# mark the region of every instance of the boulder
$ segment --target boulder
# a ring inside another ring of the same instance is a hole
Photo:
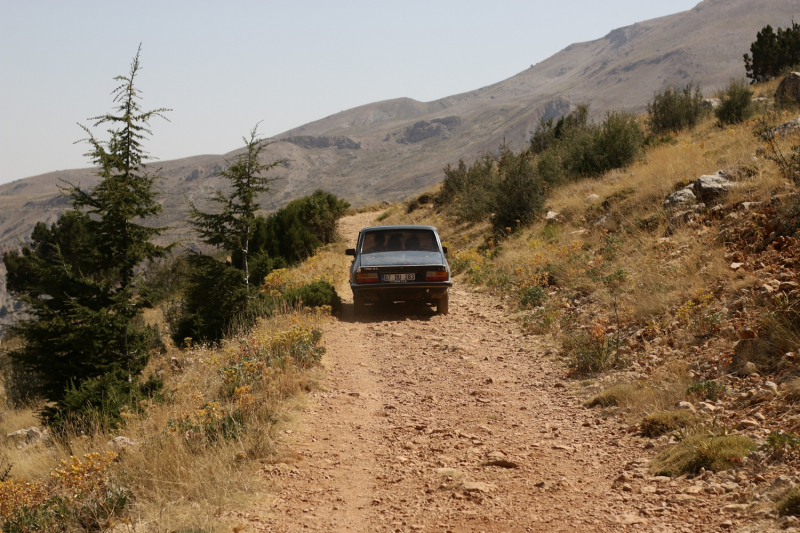
[[[549,222],[557,222],[561,220],[561,216],[560,213],[553,211],[548,211],[545,216],[545,220]]]
[[[670,228],[676,228],[694,220],[696,215],[696,212],[692,210],[684,210],[676,213],[670,218],[669,223]]]
[[[692,186],[689,186],[670,195],[664,202],[664,207],[675,207],[687,205],[691,205],[697,202],[697,198],[693,191]]]
[[[704,109],[713,110],[721,105],[721,99],[717,98],[706,98],[702,101],[701,105]]]
[[[595,194],[590,194],[585,197],[584,202],[587,203],[593,203],[599,200],[599,195]]]
[[[700,201],[705,202],[711,201],[720,197],[734,187],[734,183],[723,176],[719,173],[701,176],[693,183],[693,191],[695,195]]]
[[[29,427],[31,428],[21,429],[8,434],[7,437],[16,440],[22,444],[29,445],[42,441],[48,437],[48,431],[45,429],[37,427]]]
[[[791,72],[780,83],[775,93],[775,100],[777,104],[783,106],[800,104],[800,72]]]
[[[798,117],[769,129],[759,136],[763,139],[767,139],[771,137],[778,137],[796,133],[800,130],[800,117]]]
[[[108,446],[117,450],[134,446],[136,445],[136,441],[128,437],[122,436],[117,436],[107,442]]]
[[[742,368],[740,371],[740,375],[744,376],[748,376],[750,375],[758,372],[758,370],[756,366],[753,362],[748,361]]]

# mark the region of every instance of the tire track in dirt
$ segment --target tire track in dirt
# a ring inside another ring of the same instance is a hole
[[[451,313],[446,316],[404,306],[381,309],[357,320],[348,301],[341,318],[332,322],[325,333],[327,352],[323,362],[327,376],[323,390],[311,394],[310,405],[293,429],[281,437],[287,451],[285,462],[265,467],[265,474],[279,486],[275,501],[253,513],[262,516],[249,522],[256,530],[277,531],[620,531],[691,531],[712,529],[723,518],[711,514],[705,499],[666,489],[634,493],[624,491],[616,480],[622,470],[644,482],[674,483],[665,479],[653,481],[646,473],[646,441],[632,435],[620,422],[583,407],[562,379],[564,370],[542,338],[523,335],[502,306],[488,296],[457,287],[451,293]]]

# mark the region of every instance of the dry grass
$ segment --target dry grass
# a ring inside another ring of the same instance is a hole
[[[640,428],[643,435],[650,438],[654,438],[695,424],[700,420],[688,410],[672,410],[670,411],[660,411],[644,417],[640,423]]]
[[[800,377],[794,377],[785,383],[785,387],[784,394],[786,398],[795,402],[800,401]]]
[[[685,400],[687,396],[687,386],[691,382],[686,367],[679,363],[673,363],[658,368],[650,377],[648,381],[625,382],[617,383],[606,388],[594,396],[585,404],[589,407],[619,407],[632,420],[638,420],[653,413],[672,410],[679,401]]]
[[[650,472],[655,475],[678,476],[685,474],[697,474],[703,469],[716,472],[733,468],[740,464],[743,457],[757,448],[757,444],[750,438],[740,435],[718,435],[713,433],[703,432],[688,437],[658,454],[651,463]]]
[[[200,345],[182,349],[170,346],[166,354],[153,358],[143,373],[159,375],[164,381],[163,399],[140,403],[141,412],[124,412],[124,426],[115,432],[99,428],[90,435],[72,434],[62,440],[19,447],[9,439],[0,439],[0,465],[11,463],[10,481],[0,487],[16,494],[23,487],[37,487],[39,505],[46,505],[47,498],[59,494],[49,478],[62,461],[96,452],[119,451],[109,442],[118,435],[132,439],[135,444],[124,448],[106,474],[109,483],[125,489],[132,497],[124,516],[138,527],[155,531],[220,529],[224,510],[248,504],[256,495],[270,490],[268,479],[258,473],[264,462],[276,461],[275,433],[293,420],[293,414],[304,407],[305,392],[315,389],[320,378],[318,333],[329,315],[323,310],[285,309],[283,313],[259,321],[256,327],[222,343],[220,347]],[[346,273],[344,245],[330,245],[300,267],[278,274],[287,286],[323,279],[337,284]],[[38,424],[33,408],[4,411],[0,424],[3,434]],[[157,313],[150,317],[156,324],[160,320]],[[20,478],[31,485],[20,485]]]
[[[786,493],[776,505],[776,509],[781,516],[800,516],[800,487],[793,487]]]

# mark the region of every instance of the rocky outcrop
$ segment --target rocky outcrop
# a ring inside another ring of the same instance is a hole
[[[715,200],[734,187],[734,183],[726,178],[723,174],[719,172],[715,174],[700,176],[694,183],[692,189],[696,197],[703,203]]]
[[[202,176],[202,171],[199,169],[194,169],[185,179],[185,181],[193,181],[197,179]]]
[[[730,178],[736,179],[736,169],[726,171],[720,170],[714,174],[701,176],[681,189],[668,196],[663,203],[664,207],[673,210],[690,208],[689,211],[674,214],[673,218],[695,211],[699,208],[703,208],[705,203],[716,200],[736,185]]]
[[[280,139],[280,141],[284,141],[306,148],[324,148],[335,147],[338,149],[349,149],[353,150],[361,148],[361,143],[356,142],[349,138],[344,136],[336,136],[332,137],[326,136],[292,136]]]
[[[462,119],[458,116],[449,116],[447,117],[433,119],[429,121],[425,120],[419,121],[412,126],[406,129],[402,136],[397,139],[398,143],[404,144],[420,142],[433,137],[437,137],[448,138],[451,130],[461,125]]]
[[[793,105],[800,105],[800,72],[791,72],[780,83],[775,93],[775,100],[777,104],[782,106]]]
[[[441,124],[447,128],[452,129],[461,125],[462,121],[461,117],[457,116],[449,116],[447,117],[433,119],[429,122],[437,124]]]
[[[21,429],[8,434],[7,433],[7,438],[15,440],[18,444],[18,447],[22,447],[31,445],[48,440],[49,438],[49,433],[47,429],[36,427],[29,427],[31,428]]]
[[[693,191],[692,184],[670,195],[664,202],[664,207],[677,207],[695,204],[697,202],[697,198]]]
[[[783,136],[796,133],[796,132],[800,131],[800,117],[789,121],[769,129],[761,134],[761,138],[765,139],[777,136]]]

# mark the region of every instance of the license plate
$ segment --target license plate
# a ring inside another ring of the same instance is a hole
[[[404,273],[400,274],[383,274],[383,282],[396,283],[401,283],[415,280],[415,273]]]

